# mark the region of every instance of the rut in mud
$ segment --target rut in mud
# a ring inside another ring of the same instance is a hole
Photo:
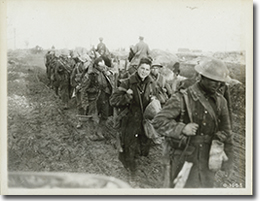
[[[55,95],[54,91],[47,86],[48,81],[46,76],[43,58],[43,54],[34,55],[23,51],[17,51],[8,53],[8,144],[8,171],[32,171],[39,172],[43,171],[52,172],[72,172],[89,173],[112,176],[122,180],[128,182],[128,173],[118,159],[118,155],[115,145],[115,131],[111,126],[111,119],[103,129],[106,140],[93,142],[89,138],[92,132],[90,123],[86,122],[81,130],[76,129],[77,120],[76,115],[75,99],[70,100],[68,110],[63,110],[61,100]],[[246,90],[242,84],[240,88],[236,87],[231,88],[231,93],[237,95],[232,97],[235,104],[233,118],[234,122],[233,127],[233,131],[235,135],[235,151],[236,155],[234,168],[235,170],[235,175],[227,181],[222,172],[218,172],[215,187],[223,187],[223,183],[235,183],[240,184],[244,187],[245,181],[245,102],[243,94]],[[151,150],[149,157],[141,157],[137,159],[138,169],[135,181],[130,185],[140,188],[160,188],[162,185],[162,174],[161,147],[155,144]]]

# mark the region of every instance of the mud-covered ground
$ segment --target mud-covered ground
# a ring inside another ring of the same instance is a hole
[[[112,176],[127,182],[129,181],[129,175],[118,159],[118,155],[115,146],[115,132],[112,128],[110,122],[103,128],[106,140],[93,142],[89,139],[91,132],[90,122],[86,122],[83,129],[79,130],[76,129],[76,114],[75,99],[70,99],[69,110],[63,110],[61,100],[55,94],[53,90],[47,87],[47,80],[45,72],[44,59],[44,55],[28,53],[24,50],[8,52],[8,63],[7,67],[8,79],[8,171],[32,171],[39,172],[43,171],[52,172],[72,172],[89,173]],[[230,186],[237,187],[245,187],[245,89],[244,85],[239,84],[235,86],[231,86],[231,91],[233,104],[233,131],[235,138],[235,151],[236,155],[234,167],[235,175],[228,180],[221,171],[217,173],[215,187],[226,187]],[[154,144],[148,157],[142,157],[138,158],[138,169],[135,181],[130,183],[133,188],[160,188],[162,184],[161,146]],[[238,71],[239,76],[241,69],[234,69]]]

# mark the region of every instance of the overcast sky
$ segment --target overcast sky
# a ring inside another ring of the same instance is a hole
[[[200,49],[204,51],[224,51],[245,50],[246,18],[249,14],[245,12],[244,0],[156,0],[93,0],[7,0],[7,34],[8,48],[25,48],[27,43],[29,47],[34,47],[38,45],[44,48],[49,48],[53,45],[57,48],[68,48],[72,49],[79,46],[88,48],[92,45],[98,45],[98,38],[102,36],[107,47],[111,50],[123,47],[126,48],[137,43],[140,35],[144,36],[145,40],[152,49],[158,48],[158,49],[174,51],[180,48]]]

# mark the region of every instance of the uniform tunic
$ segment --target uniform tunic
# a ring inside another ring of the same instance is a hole
[[[165,77],[163,75],[159,74],[155,77],[156,76],[150,76],[154,79],[156,90],[156,96],[162,105],[165,104],[165,103],[168,99],[172,93],[171,87],[170,86],[166,81]]]
[[[214,183],[214,172],[210,171],[208,167],[209,152],[212,140],[216,138],[216,132],[220,131],[225,134],[226,137],[224,141],[225,147],[225,152],[229,159],[224,166],[230,168],[233,160],[233,155],[232,146],[233,142],[231,134],[231,127],[228,108],[225,98],[221,95],[216,93],[214,96],[208,96],[201,87],[198,82],[190,87],[186,91],[188,98],[193,120],[193,122],[199,125],[195,136],[190,136],[190,146],[186,153],[185,160],[194,163],[185,186],[185,188],[206,188],[213,187]],[[181,167],[177,167],[182,151],[181,149],[173,145],[170,139],[181,139],[179,138],[188,139],[182,132],[183,129],[190,121],[187,110],[187,106],[185,106],[185,111],[183,111],[183,121],[180,120],[181,112],[181,101],[184,102],[182,94],[174,94],[169,100],[161,111],[155,116],[153,124],[158,133],[166,137],[164,152],[164,156],[169,158],[172,166],[172,174],[170,180],[172,181],[176,175],[175,171],[177,171]]]
[[[105,69],[102,69],[98,67],[93,67],[91,71],[90,69],[88,73],[88,78],[86,82],[82,83],[82,88],[81,90],[83,102],[87,102],[86,104],[84,103],[82,104],[90,106],[88,108],[87,114],[90,115],[99,116],[100,118],[98,119],[106,121],[108,117],[112,115],[113,110],[109,103],[109,98],[112,94],[113,82],[112,74],[110,75],[106,75]]]
[[[78,62],[73,70],[71,74],[70,80],[72,88],[75,90],[75,93],[77,105],[78,114],[83,115],[84,115],[84,110],[82,106],[81,96],[80,87],[81,87],[82,73],[83,73],[85,68],[84,67],[84,63],[82,62]]]
[[[72,70],[72,68],[66,61],[61,58],[58,58],[55,63],[54,71],[54,75],[55,79],[54,83],[56,90],[56,94],[59,87],[60,91],[60,96],[63,103],[68,104],[68,102],[70,98],[70,92],[71,88],[70,81],[70,74]]]

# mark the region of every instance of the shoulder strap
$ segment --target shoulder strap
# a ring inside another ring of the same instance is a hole
[[[185,104],[187,109],[187,110],[190,121],[191,122],[193,122],[192,114],[189,102],[187,91],[183,89],[181,89],[180,92],[183,96],[183,101],[182,98],[180,102],[181,106],[181,118],[182,120],[185,110]],[[190,137],[187,137],[187,142],[185,147],[180,156],[180,160],[181,162],[184,158],[190,143]]]

